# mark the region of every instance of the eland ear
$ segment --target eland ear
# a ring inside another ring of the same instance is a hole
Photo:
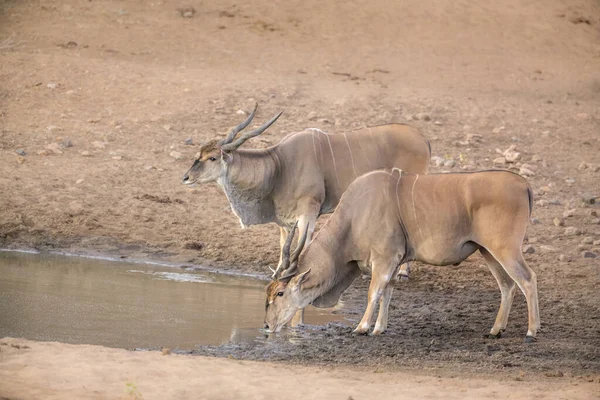
[[[300,290],[301,284],[305,282],[307,278],[307,277],[311,270],[309,268],[308,270],[293,277],[294,278],[290,281],[289,285],[292,290]]]
[[[221,157],[224,162],[229,163],[231,162],[233,157],[232,156],[231,151],[221,149]]]

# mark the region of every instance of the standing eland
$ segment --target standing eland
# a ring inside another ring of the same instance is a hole
[[[286,240],[282,270],[267,287],[266,316],[265,326],[276,333],[290,320],[296,311],[312,304],[317,307],[332,307],[361,271],[371,275],[366,311],[354,332],[366,335],[372,324],[375,310],[379,302],[379,312],[373,332],[376,336],[387,329],[388,310],[393,290],[393,281],[401,264],[413,260],[441,266],[459,263],[479,249],[499,285],[501,293],[501,304],[489,336],[499,337],[506,328],[516,286],[525,294],[529,317],[526,342],[534,342],[540,325],[536,273],[529,268],[522,255],[522,245],[532,208],[532,191],[526,180],[519,175],[506,171],[420,175],[406,174],[394,168],[392,172],[378,171],[367,173],[352,183],[342,197],[336,210],[306,249],[302,252],[308,234],[304,232],[294,253],[290,257],[289,250],[292,240]]]
[[[365,128],[345,133],[326,133],[318,129],[308,129],[287,135],[278,144],[262,149],[239,149],[245,141],[262,133],[278,119],[281,112],[260,127],[237,138],[238,133],[250,124],[256,114],[258,103],[245,121],[236,127],[222,140],[212,140],[201,146],[198,156],[183,178],[183,184],[190,185],[201,183],[216,182],[225,194],[235,215],[239,218],[242,227],[273,222],[280,226],[280,246],[284,245],[294,223],[298,221],[299,229],[307,232],[307,242],[310,242],[318,215],[333,212],[346,188],[358,177],[369,171],[396,167],[412,173],[427,173],[431,155],[430,143],[413,127],[400,124],[391,124]],[[274,274],[281,271],[283,254],[280,259]],[[292,324],[302,323],[301,313]]]

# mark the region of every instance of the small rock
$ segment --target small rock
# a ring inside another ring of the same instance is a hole
[[[595,204],[596,200],[597,197],[593,195],[586,195],[582,196],[582,199],[585,204]]]
[[[190,136],[190,138],[187,138],[184,142],[185,145],[193,145],[193,140]]]
[[[178,10],[180,14],[183,18],[192,18],[195,14],[196,11],[195,11],[194,7],[190,6],[186,7],[180,8]]]
[[[418,120],[429,121],[431,120],[431,116],[429,114],[425,113],[417,113],[415,116],[416,119]]]
[[[77,180],[76,183],[76,184],[80,184],[84,182],[84,179],[81,178]]]
[[[526,163],[525,165],[521,166],[519,170],[519,174],[525,176],[533,176],[536,174],[530,169],[525,167]]]
[[[161,352],[163,356],[165,355],[169,355],[171,354],[171,350],[168,348],[163,348]]]
[[[559,261],[564,262],[570,262],[570,258],[564,254],[560,254],[559,257]]]
[[[557,206],[562,204],[560,200],[556,199],[552,199],[547,202],[551,205],[557,205]]]
[[[523,250],[522,250],[524,254],[531,254],[535,253],[535,249],[534,246],[530,245],[525,245],[527,246],[523,247]]]
[[[503,126],[499,126],[501,127],[497,127],[492,130],[493,133],[496,134],[497,134],[503,131],[506,128]]]
[[[246,112],[240,109],[236,111],[236,114],[241,115],[246,115]]]
[[[564,220],[560,219],[557,217],[556,216],[553,220],[554,225],[558,227],[564,226]]]
[[[342,124],[342,120],[339,118],[335,118],[334,125],[337,126],[341,126]]]
[[[64,148],[68,148],[73,147],[72,141],[70,139],[66,138],[62,140],[62,143],[61,143]]]
[[[493,160],[493,163],[496,165],[503,165],[507,163],[505,157],[498,157]]]
[[[312,111],[307,115],[307,119],[311,121],[316,120],[318,116],[317,112],[313,111]]]
[[[175,159],[175,160],[179,160],[183,157],[182,153],[175,151],[171,151],[169,155],[171,157]]]
[[[112,159],[115,160],[119,161],[123,159],[123,157],[118,155],[119,156],[113,156]]]
[[[482,135],[476,134],[467,134],[466,136],[466,140],[473,142],[482,142],[483,140],[483,139]]]
[[[45,148],[55,154],[63,154],[60,144],[56,143],[51,143],[47,145],[46,144]]]
[[[576,209],[570,209],[563,212],[563,217],[566,218],[573,217],[575,215]]]
[[[442,122],[436,120],[435,122],[434,120],[434,124],[440,126],[442,125]]]
[[[404,115],[404,119],[408,121],[411,121],[415,118],[411,115]]]
[[[548,253],[557,252],[558,250],[558,249],[552,246],[548,245],[542,245],[541,244],[540,249],[543,253]]]
[[[508,149],[503,152],[503,154],[507,162],[512,163],[513,163],[521,159],[521,153],[517,152],[516,149],[516,145],[511,145]]]
[[[593,218],[595,219],[591,219],[590,222],[592,224],[600,224],[600,218]]]
[[[569,236],[573,236],[580,235],[581,233],[580,229],[576,227],[567,227],[565,230],[564,235]]]
[[[565,183],[566,183],[570,185],[574,184],[576,181],[575,179],[571,178],[567,178],[565,179]]]
[[[583,251],[581,254],[583,258],[588,258],[595,259],[597,256],[597,254],[593,252],[589,251]]]
[[[588,236],[587,236],[582,239],[582,244],[593,244],[594,241],[592,237]]]
[[[171,125],[167,124],[165,125],[163,125],[163,129],[168,132],[169,131],[171,130]]]
[[[27,155],[26,151],[23,149],[19,149],[15,150],[16,154],[20,155],[18,156],[23,156],[23,157]]]
[[[144,165],[144,170],[149,171],[153,169],[154,169],[156,168],[152,165],[146,165],[145,167]]]
[[[106,146],[107,142],[99,141],[94,141],[91,143],[93,147],[100,149],[104,149]]]
[[[451,168],[452,168],[456,165],[456,161],[452,160],[446,160],[444,163],[444,167]]]
[[[81,155],[86,157],[91,156],[91,153],[88,151],[83,151],[82,150]]]
[[[537,162],[542,161],[542,157],[538,155],[533,155],[531,161],[533,162]]]
[[[431,156],[431,162],[437,167],[439,167],[443,165],[444,163],[444,159],[441,157],[437,156],[433,156],[432,158]]]
[[[41,156],[45,156],[49,155],[49,152],[46,150],[40,150],[36,152],[37,154],[37,155]]]
[[[589,210],[588,213],[590,216],[594,216],[594,217],[598,216],[598,214],[596,210]]]
[[[58,86],[58,84],[54,82],[49,82],[46,86],[51,89],[56,89]]]
[[[534,225],[541,224],[541,221],[539,219],[535,218],[531,218],[531,223]]]
[[[578,170],[581,171],[585,170],[589,168],[589,164],[585,162],[581,162],[578,167]]]
[[[599,246],[600,244],[600,240],[594,240],[593,243],[594,246]]]
[[[527,239],[528,243],[533,244],[533,243],[537,243],[538,242],[538,238],[534,237],[529,238]]]

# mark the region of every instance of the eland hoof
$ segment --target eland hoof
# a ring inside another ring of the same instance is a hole
[[[500,331],[496,334],[489,333],[485,335],[484,334],[484,338],[491,339],[498,339],[502,338],[502,332],[504,331]]]
[[[535,343],[537,340],[537,338],[533,336],[527,335],[525,339],[524,338],[524,343]]]

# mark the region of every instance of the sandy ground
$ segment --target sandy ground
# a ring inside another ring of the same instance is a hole
[[[284,396],[288,399],[436,399],[551,399],[588,400],[600,397],[600,383],[599,379],[554,378],[538,379],[524,374],[501,379],[446,377],[408,372],[387,372],[360,367],[334,369],[221,359],[206,357],[171,355],[163,355],[158,352],[137,352],[86,345],[69,345],[52,342],[41,343],[4,337],[0,342],[0,399],[83,399],[163,399],[167,398],[188,399],[268,399]]]
[[[212,184],[189,190],[180,181],[202,142],[226,133],[257,100],[261,107],[256,121],[263,121],[282,109],[285,113],[270,130],[246,146],[263,147],[276,142],[286,134],[310,127],[336,132],[390,121],[414,124],[431,140],[434,156],[441,157],[447,166],[432,165],[432,171],[460,171],[498,167],[526,173],[535,193],[534,220],[528,232],[526,261],[538,273],[542,324],[539,343],[523,347],[526,317],[523,297],[517,294],[506,337],[496,342],[480,338],[492,326],[500,292],[479,256],[456,267],[438,268],[416,264],[410,281],[395,292],[388,336],[354,339],[346,325],[307,332],[304,346],[282,345],[278,354],[258,349],[208,349],[209,354],[330,364],[367,365],[432,367],[475,374],[483,370],[509,376],[521,370],[545,374],[590,375],[600,371],[599,258],[584,258],[583,254],[600,256],[600,207],[588,200],[600,194],[600,4],[594,0],[498,1],[332,1],[241,2],[99,1],[22,1],[0,0],[0,246],[144,259],[265,274],[278,260],[278,227],[269,224],[242,231],[223,194]],[[348,313],[361,314],[366,296],[364,281],[346,293]],[[513,144],[522,157],[511,165],[494,161]],[[191,6],[195,12],[179,10]]]

